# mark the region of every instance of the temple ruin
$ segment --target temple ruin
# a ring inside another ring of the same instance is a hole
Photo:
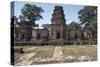
[[[92,39],[91,35],[91,31],[86,32],[82,32],[81,30],[71,26],[67,26],[65,16],[64,11],[62,6],[55,6],[53,12],[51,20],[51,24],[45,24],[43,25],[43,29],[37,28],[38,29],[32,28],[32,27],[31,23],[27,21],[20,21],[22,22],[19,27],[19,36],[17,37],[17,41],[27,41],[25,42],[29,41],[33,43],[37,43],[39,42],[46,43],[46,42],[50,43],[54,42],[52,43],[65,43],[69,41],[71,42],[72,41],[80,41],[85,39],[86,40],[90,40]]]

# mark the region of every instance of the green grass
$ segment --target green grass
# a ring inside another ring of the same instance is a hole
[[[54,51],[55,47],[51,46],[35,46],[38,48],[34,48],[36,49],[26,51],[25,53],[35,53],[37,54],[33,57],[36,58],[40,57],[45,58],[49,58],[53,56]],[[24,50],[25,50],[25,49],[24,48]]]
[[[97,58],[97,47],[95,46],[83,45],[85,46],[75,45],[65,45],[67,46],[62,46],[61,45],[63,54],[65,57],[70,56],[86,56],[93,57],[95,61]],[[15,53],[17,52],[13,53],[15,54],[15,63],[20,62],[19,59],[19,58],[25,54],[32,53],[36,53],[36,55],[34,55],[31,59],[35,60],[33,59],[41,57],[42,58],[52,58],[54,53],[55,47],[57,46],[23,46],[24,47],[23,48],[25,52],[23,54],[19,53]],[[35,62],[32,64],[36,63],[34,64],[44,64],[47,63],[45,64],[52,63],[60,63],[56,61],[49,61],[47,62]],[[35,49],[27,50],[28,49],[33,47],[37,47]],[[23,47],[21,46],[16,46],[20,48],[21,47]]]
[[[87,45],[83,46],[77,45],[78,46],[72,45],[74,46],[62,46],[62,50],[65,57],[70,56],[85,56],[94,57],[92,58],[97,59],[97,48],[92,46]]]
[[[23,54],[19,53],[14,52],[16,53],[14,53],[15,63],[19,62],[19,58],[25,54],[32,53],[36,53],[36,55],[34,55],[31,59],[42,57],[40,58],[49,58],[53,57],[53,55],[55,47],[51,46],[34,46],[37,48],[30,50],[26,50],[33,47],[31,46],[24,46],[23,45],[23,50],[25,51]],[[17,46],[18,48],[22,47],[22,46]]]
[[[35,58],[41,57],[44,58],[49,58],[53,57],[54,50],[40,50],[42,51],[38,51],[34,57]]]

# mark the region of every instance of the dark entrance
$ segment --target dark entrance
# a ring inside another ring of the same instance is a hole
[[[37,33],[37,39],[40,39],[41,38],[40,33]]]
[[[60,34],[61,33],[57,32],[56,37],[56,39],[60,39]]]
[[[24,34],[20,35],[22,36],[22,40],[26,39],[25,38],[25,35]]]

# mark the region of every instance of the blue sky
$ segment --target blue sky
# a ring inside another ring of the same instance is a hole
[[[54,7],[55,6],[62,6],[63,8],[66,20],[66,24],[68,24],[72,21],[80,22],[79,21],[78,16],[77,12],[78,14],[78,11],[84,7],[83,5],[76,5],[66,4],[62,4],[48,3],[43,3],[29,2],[15,1],[14,10],[14,15],[18,17],[21,13],[21,10],[26,3],[28,3],[39,6],[39,7],[43,7],[42,8],[45,12],[41,14],[43,17],[44,18],[38,21],[35,22],[40,25],[39,26],[41,29],[41,25],[44,24],[50,24],[51,23],[51,19]]]

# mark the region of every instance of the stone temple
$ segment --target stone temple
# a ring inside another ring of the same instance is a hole
[[[46,40],[59,41],[66,39],[65,38],[65,36],[64,36],[66,32],[65,29],[66,31],[66,26],[65,22],[66,22],[63,9],[61,6],[56,6],[53,12],[51,20],[51,24],[46,25],[45,23],[44,28],[45,29],[34,29],[32,32],[32,37],[33,41],[38,39],[42,40],[40,39]],[[34,35],[35,34],[37,35]]]
[[[75,40],[73,41],[78,41],[84,39],[84,38],[88,40],[91,38],[91,33],[90,31],[86,32],[83,32],[78,29],[75,29],[77,28],[71,26],[67,26],[65,17],[63,7],[61,6],[55,6],[53,12],[51,20],[51,24],[45,24],[43,25],[43,29],[35,28],[37,29],[33,28],[32,27],[32,26],[30,22],[26,21],[20,21],[22,22],[19,27],[19,35],[15,38],[19,41],[29,41],[34,43],[35,42],[45,42],[43,43],[48,42],[55,42],[59,43],[64,42],[71,41]],[[85,37],[84,33],[86,33],[87,36]]]

